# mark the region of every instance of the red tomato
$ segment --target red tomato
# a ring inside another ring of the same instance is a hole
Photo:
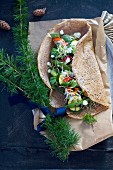
[[[68,93],[69,92],[70,92],[74,91],[70,88],[67,88]]]
[[[63,38],[57,37],[52,39],[54,40],[52,41],[56,42],[61,41],[63,45],[63,46],[67,46],[69,44],[62,39]]]
[[[55,37],[57,38],[53,38],[53,41],[58,41],[63,40],[59,37]]]
[[[62,60],[64,63],[67,59],[68,57],[72,62],[72,57],[68,55],[69,56],[65,56]]]
[[[73,79],[71,77],[67,77],[66,78],[65,77],[63,81],[65,82],[67,82]]]

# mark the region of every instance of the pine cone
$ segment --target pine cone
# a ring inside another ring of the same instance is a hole
[[[4,30],[10,30],[12,28],[10,26],[6,21],[0,20],[0,28]]]
[[[46,8],[42,8],[44,9],[38,9],[34,10],[33,14],[36,16],[43,16],[45,14]]]

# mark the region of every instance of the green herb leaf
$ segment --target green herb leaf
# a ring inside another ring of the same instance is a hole
[[[73,102],[67,105],[66,104],[66,108],[73,108],[82,104],[83,102],[83,100],[81,100],[77,102]]]
[[[77,84],[76,80],[72,80],[68,82],[64,82],[60,85],[67,87],[76,88],[74,87],[79,87],[78,82]]]
[[[58,54],[58,52],[56,48],[52,48],[51,55],[57,56]]]
[[[60,35],[59,33],[53,33],[51,34],[50,34],[52,38],[56,38],[61,36]]]
[[[58,65],[61,69],[69,71],[73,71],[72,70],[71,66],[65,64],[65,63],[57,61],[58,60],[54,60],[53,63],[54,65],[58,67]]]
[[[57,82],[56,77],[50,77],[50,81],[51,85],[53,85]]]
[[[74,38],[68,35],[63,35],[62,37],[66,42],[70,43],[73,39]]]
[[[61,85],[61,86],[68,87],[69,87],[70,82],[63,82]]]
[[[56,89],[54,88],[58,87],[58,80],[57,79],[59,78],[55,77],[50,77],[50,83],[53,89]]]
[[[75,54],[76,50],[76,46],[71,46],[72,48],[72,54]]]
[[[58,74],[55,69],[52,69],[50,73],[51,73],[52,76],[56,77]]]
[[[96,118],[90,114],[88,113],[84,115],[83,120],[84,122],[91,125],[95,122],[97,122]]]
[[[78,87],[79,87],[79,86],[76,80],[72,80],[72,82],[71,80],[69,86],[73,88]]]

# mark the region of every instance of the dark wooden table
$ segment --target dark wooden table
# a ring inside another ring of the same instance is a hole
[[[24,104],[20,104],[10,107],[8,102],[8,98],[10,95],[3,87],[2,83],[0,83],[0,144],[0,169],[6,170],[7,169],[15,170],[17,169],[21,170],[26,169],[26,170],[31,169],[88,169],[113,169],[113,138],[108,139],[84,151],[80,152],[72,152],[67,162],[63,163],[56,158],[53,158],[50,153],[48,146],[44,142],[44,138],[36,132],[33,128],[33,116],[31,110]],[[102,10],[107,10],[112,13],[113,11],[113,1],[111,0],[65,0],[28,0],[27,4],[29,8],[29,21],[50,20],[54,19],[67,18],[79,18],[77,17],[84,18],[93,18],[101,15]],[[0,0],[0,19],[7,20],[12,27],[14,24],[12,14],[13,16],[13,9],[15,1],[13,0]],[[0,48],[4,48],[10,54],[15,54],[14,42],[13,41],[12,31],[7,32],[0,30]],[[41,8],[46,6],[47,10],[46,15],[38,18],[33,16],[32,13],[35,8]]]

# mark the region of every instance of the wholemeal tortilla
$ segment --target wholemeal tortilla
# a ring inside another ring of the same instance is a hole
[[[80,32],[82,36],[82,37],[78,42],[76,51],[72,62],[72,70],[78,83],[81,88],[87,92],[89,98],[93,101],[97,103],[96,107],[91,109],[91,114],[94,115],[102,111],[107,109],[109,106],[109,104],[106,96],[102,79],[98,64],[94,53],[92,36],[92,32],[91,27],[86,20],[81,20],[71,19],[62,22],[54,26],[46,36],[43,41],[40,47],[38,55],[38,67],[40,75],[45,84],[51,89],[50,98],[51,96],[51,105],[56,108],[61,107],[65,105],[64,99],[64,95],[60,94],[60,92],[56,90],[52,90],[52,88],[50,84],[48,71],[47,62],[50,61],[50,56],[51,50],[53,46],[52,38],[51,38],[50,34],[55,32],[59,32],[60,30],[64,30],[65,34],[72,34],[76,32]],[[86,110],[83,110],[80,114],[74,115],[71,111],[67,110],[67,112],[69,116],[74,118],[81,119],[86,112]]]

